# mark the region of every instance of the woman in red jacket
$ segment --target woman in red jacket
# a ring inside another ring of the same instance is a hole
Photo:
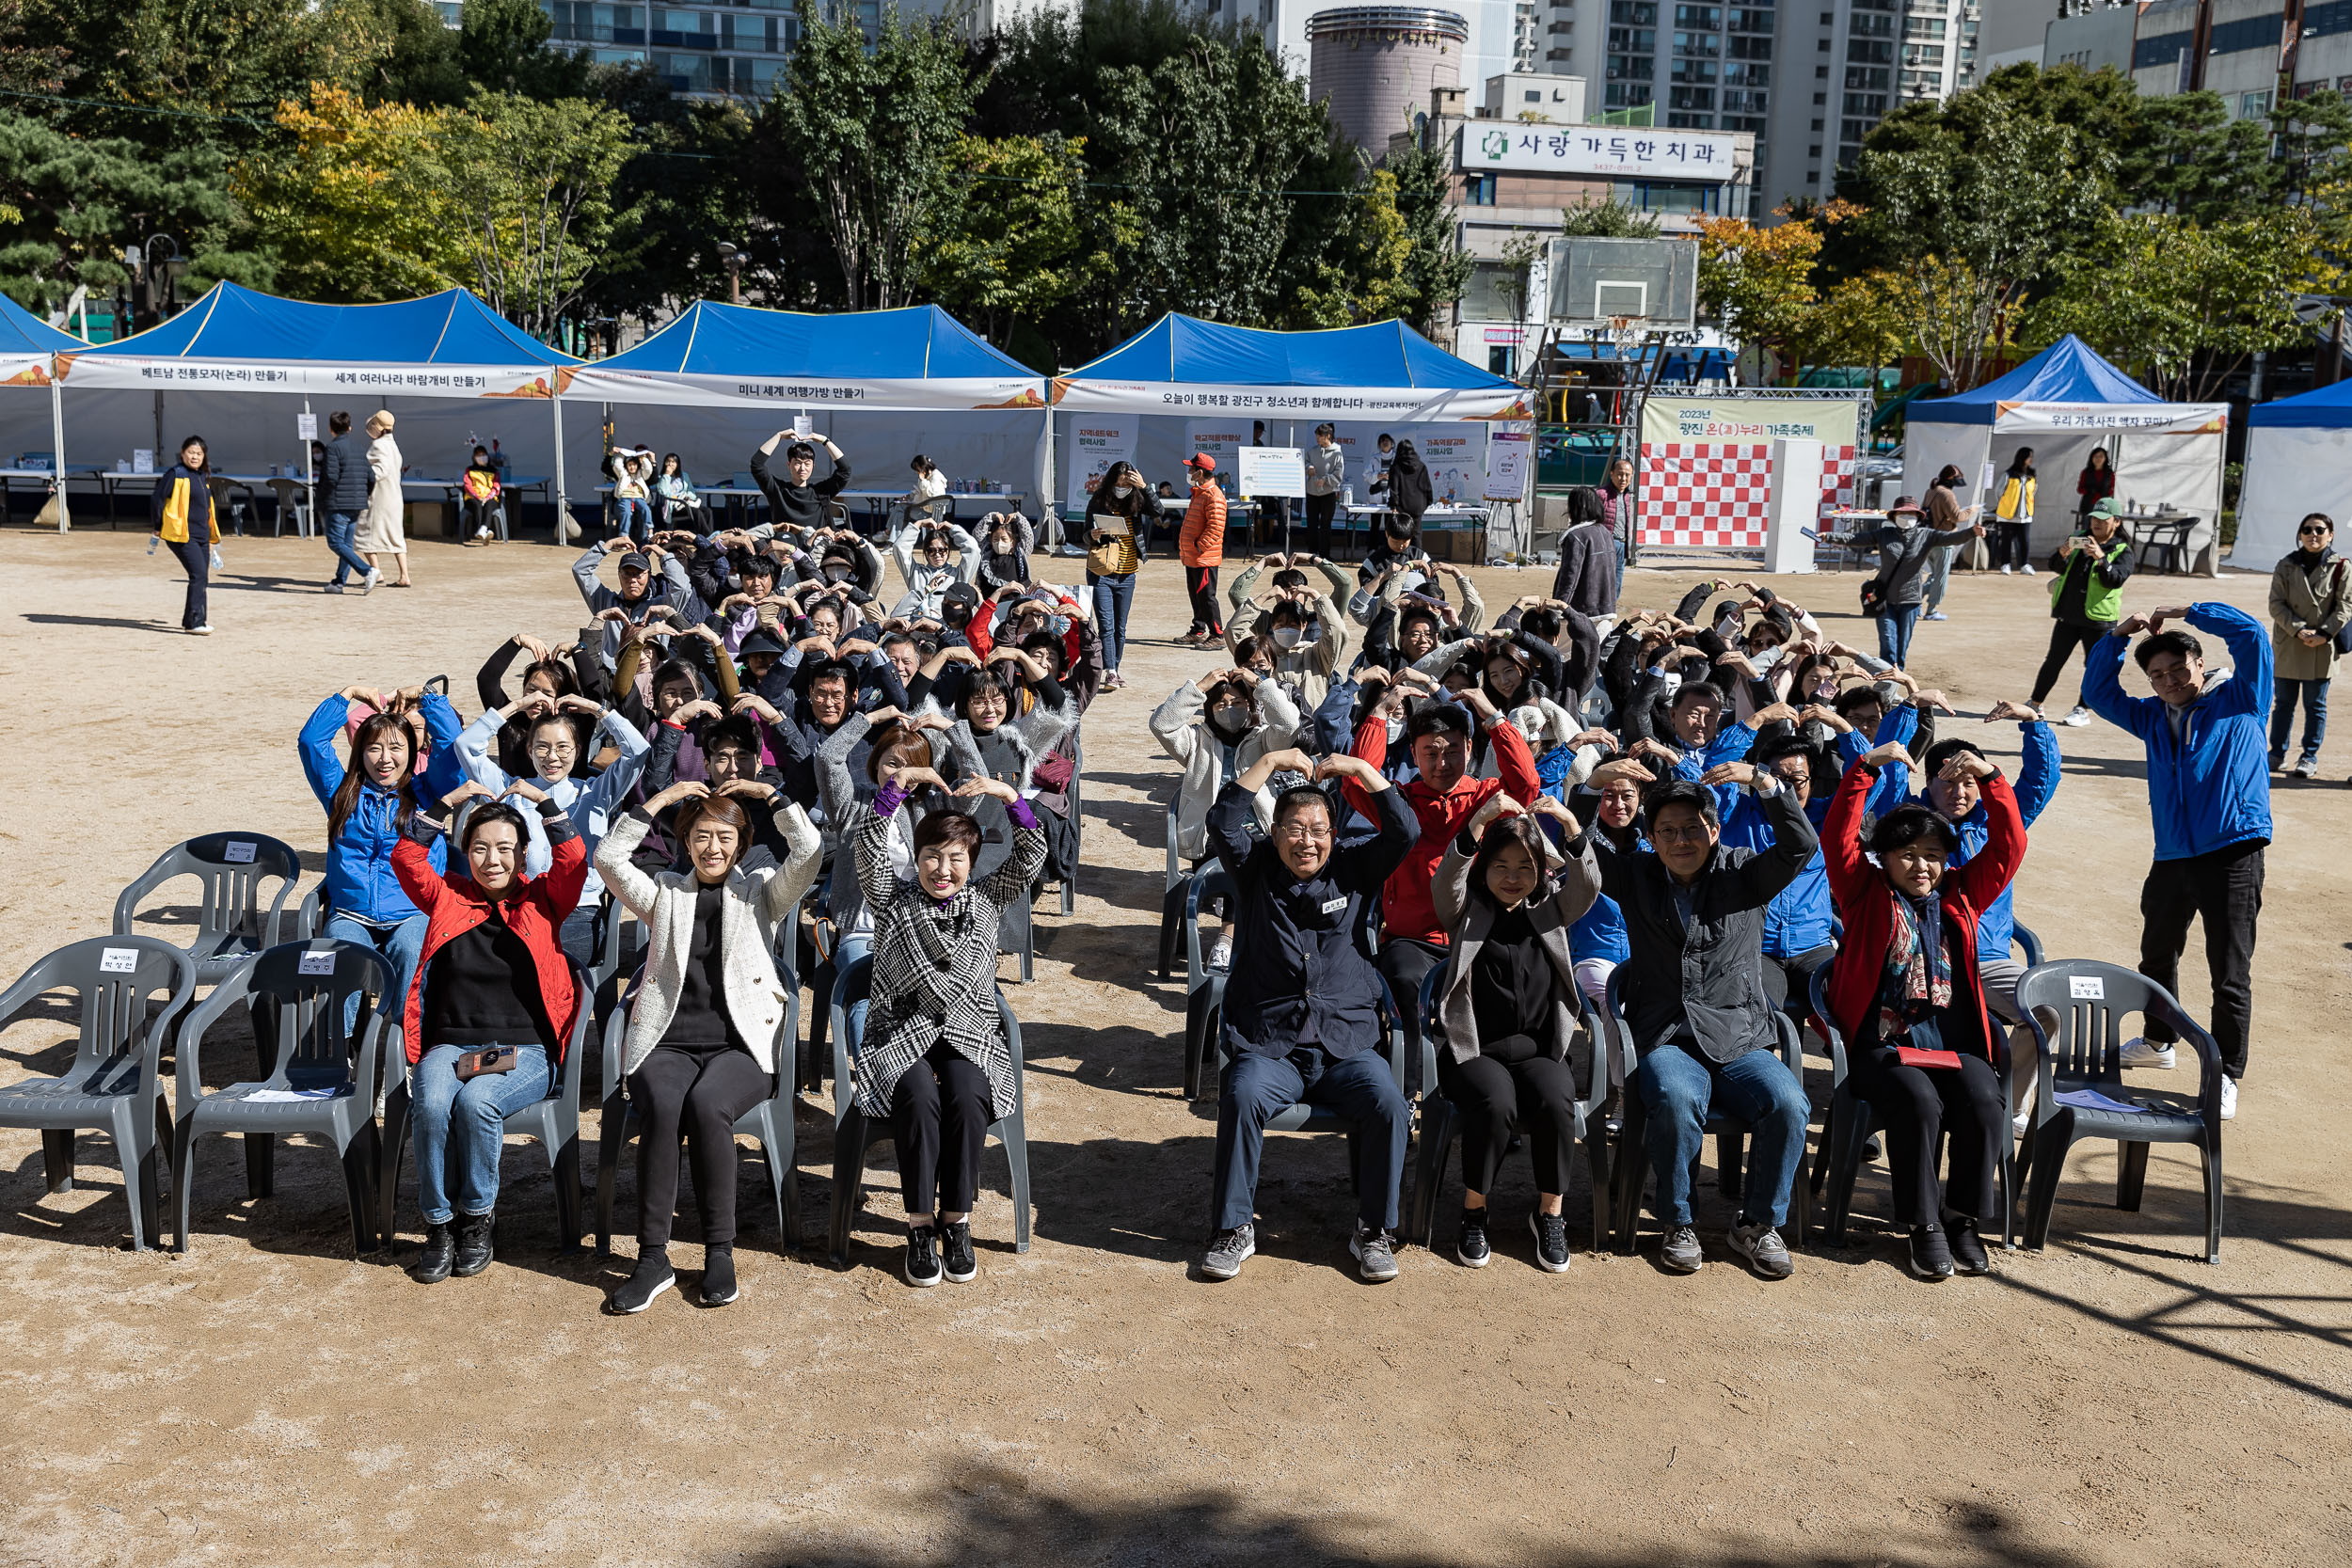
[[[564,919],[578,904],[589,867],[584,847],[563,808],[533,784],[517,781],[506,790],[537,807],[550,848],[551,867],[534,879],[522,871],[528,839],[521,815],[481,783],[469,781],[444,798],[442,819],[415,815],[390,858],[399,884],[428,920],[420,960],[405,999],[403,1036],[410,1069],[411,1113],[420,1204],[429,1235],[412,1276],[424,1283],[482,1273],[490,1261],[504,1117],[548,1095],[580,1001],[558,936]],[[434,870],[429,853],[458,807],[475,798],[446,874]]]
[[[1910,1227],[1911,1271],[1926,1281],[1990,1272],[1978,1223],[1996,1214],[1994,1182],[2009,1122],[1996,1074],[2007,1037],[1990,1027],[1975,954],[1979,913],[2011,881],[2026,850],[2026,835],[2014,797],[2002,775],[1974,752],[1958,752],[1945,763],[1944,778],[1976,777],[1989,819],[1985,847],[1955,870],[1949,865],[1956,847],[1951,824],[1926,806],[1901,805],[1878,821],[1866,847],[1861,838],[1866,801],[1882,766],[1908,752],[1897,741],[1871,752],[1847,771],[1824,822],[1821,842],[1833,896],[1845,932],[1825,986],[1830,1009],[1848,1047],[1849,1086],[1874,1110],[1884,1132],[1898,1218]],[[1941,1132],[1950,1134],[1950,1176],[1938,1201],[1937,1150]]]

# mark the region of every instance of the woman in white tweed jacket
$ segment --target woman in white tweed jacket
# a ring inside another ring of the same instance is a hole
[[[930,768],[904,767],[884,777],[870,813],[857,826],[854,848],[859,879],[875,921],[871,1000],[857,1057],[855,1095],[868,1117],[888,1117],[893,1127],[910,1229],[905,1278],[917,1287],[971,1280],[977,1271],[968,1226],[988,1125],[1016,1111],[1018,1089],[995,1000],[997,933],[1004,906],[1026,895],[1046,856],[1045,837],[1029,805],[1010,784],[984,775],[965,779],[954,792],[967,798],[987,794],[1002,800],[1016,831],[1009,856],[993,873],[976,882],[970,879],[982,836],[976,819],[961,811],[933,811],[914,832],[914,879],[900,878],[889,855],[892,819],[909,789],[946,786]]]
[[[642,1128],[638,1152],[640,1211],[637,1268],[607,1305],[612,1312],[641,1312],[675,1281],[666,1253],[677,1196],[681,1139],[691,1140],[705,1249],[704,1305],[720,1307],[737,1298],[733,1260],[737,1162],[734,1122],[773,1092],[774,1074],[794,1069],[776,1050],[788,999],[771,958],[779,927],[789,934],[795,911],[818,865],[820,838],[802,807],[755,780],[736,780],[713,792],[706,783],[681,781],[623,816],[597,847],[597,866],[617,899],[643,922],[649,935],[644,977],[635,996],[621,1065]],[[677,803],[675,832],[692,871],[646,874],[630,858],[658,815]],[[745,808],[772,810],[787,849],[783,867],[754,843]]]

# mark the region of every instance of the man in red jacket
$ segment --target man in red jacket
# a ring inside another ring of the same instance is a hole
[[[1500,792],[1524,804],[1543,791],[1530,749],[1522,736],[1478,689],[1471,688],[1456,701],[1430,701],[1416,710],[1406,721],[1404,736],[1420,777],[1404,785],[1405,800],[1419,819],[1420,838],[1382,889],[1382,942],[1376,961],[1405,1022],[1408,1047],[1407,1078],[1419,1071],[1420,989],[1427,973],[1445,961],[1449,933],[1438,925],[1432,894],[1438,863],[1447,847],[1486,800]],[[1385,765],[1388,740],[1385,719],[1375,714],[1359,726],[1350,751],[1377,770]],[[1493,749],[1499,776],[1490,780],[1468,777],[1473,713]],[[1346,786],[1350,801],[1370,819],[1377,820],[1368,796],[1360,795],[1352,784]]]

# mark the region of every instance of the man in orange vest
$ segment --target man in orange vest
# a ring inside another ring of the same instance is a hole
[[[1193,617],[1191,628],[1179,641],[1192,647],[1221,641],[1224,630],[1218,606],[1217,582],[1226,523],[1227,502],[1222,491],[1212,482],[1216,460],[1208,453],[1197,453],[1184,465],[1193,489],[1178,542],[1180,561],[1184,567]]]

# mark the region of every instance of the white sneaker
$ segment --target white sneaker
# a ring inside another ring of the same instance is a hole
[[[213,634],[213,629],[208,624],[191,628],[187,628],[189,635],[209,636]]]
[[[360,587],[363,595],[371,592],[380,582],[382,575],[379,570],[371,568],[361,581]]]
[[[2028,578],[2032,578],[2038,575],[2036,568],[2028,563],[2021,569],[2023,575]]]
[[[478,528],[475,538],[480,541],[486,543],[493,539],[493,532],[487,526]]]
[[[2220,1119],[2233,1120],[2236,1113],[2238,1085],[2235,1079],[2224,1076],[2221,1087],[2219,1108]]]
[[[2079,705],[2074,706],[2067,717],[2060,721],[2070,727],[2085,727],[2090,722],[2092,716],[2088,708]]]
[[[2316,777],[2318,773],[2318,765],[2314,758],[2305,757],[2298,760],[2291,769],[2293,776],[2308,779]]]
[[[2012,575],[2012,568],[2009,563],[2003,563],[1999,568],[2000,575]]]
[[[2119,1062],[2124,1068],[2172,1069],[2176,1064],[2175,1048],[2171,1045],[2150,1041],[2143,1037],[2135,1037],[2123,1042]]]
[[[2032,1110],[2029,1105],[2026,1110],[2018,1112],[2012,1118],[2012,1126],[2014,1136],[2025,1137],[2031,1131]]]
[[[1220,971],[1230,971],[1232,943],[1230,936],[1220,936],[1214,944],[1207,959],[1208,968]]]

